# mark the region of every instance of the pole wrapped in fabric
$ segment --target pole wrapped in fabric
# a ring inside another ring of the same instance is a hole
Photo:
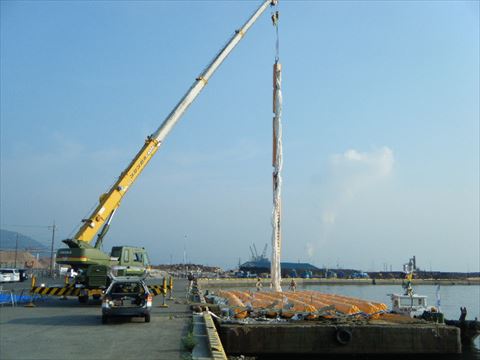
[[[281,79],[281,63],[275,62],[273,75],[274,79],[273,110],[274,113],[273,122],[273,189],[272,236],[272,247],[271,276],[272,286],[275,291],[282,291],[281,286],[281,271],[280,267],[281,251],[281,188],[282,182],[281,173],[283,165],[282,152],[282,126],[281,122],[282,106]]]

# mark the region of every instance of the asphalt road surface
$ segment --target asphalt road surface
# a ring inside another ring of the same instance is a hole
[[[33,359],[37,360],[48,359],[158,359],[183,359],[188,354],[182,344],[182,338],[188,332],[191,322],[191,312],[186,302],[186,280],[180,279],[174,282],[174,300],[167,301],[168,308],[158,307],[162,302],[162,296],[155,297],[152,309],[150,323],[144,323],[143,318],[116,318],[103,326],[101,322],[101,303],[92,301],[86,305],[81,305],[75,297],[63,301],[54,297],[42,302],[37,302],[37,307],[28,308],[21,305],[14,307],[4,305],[0,309],[0,359],[7,360]],[[15,284],[17,295],[21,284]],[[21,285],[27,288],[30,283],[26,282]],[[9,287],[4,285],[4,289]]]

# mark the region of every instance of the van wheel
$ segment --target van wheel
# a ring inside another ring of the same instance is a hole
[[[151,318],[150,314],[146,314],[145,317],[145,322],[148,323],[150,322]]]
[[[78,301],[83,304],[86,304],[88,301],[88,297],[89,299],[88,295],[81,295],[83,296],[78,296]]]
[[[102,315],[102,324],[107,324],[108,321],[108,317],[106,315]]]
[[[94,294],[93,297],[94,300],[99,300],[101,297],[101,295],[99,294]]]

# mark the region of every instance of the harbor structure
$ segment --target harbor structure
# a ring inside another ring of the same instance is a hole
[[[281,262],[279,266],[281,270],[281,277],[291,277],[294,272],[300,277],[307,272],[311,273],[315,275],[321,274],[322,270],[309,263],[291,262]],[[268,273],[271,267],[271,262],[267,259],[262,259],[255,261],[248,261],[240,265],[239,270],[246,273],[255,274],[259,274],[257,275]]]

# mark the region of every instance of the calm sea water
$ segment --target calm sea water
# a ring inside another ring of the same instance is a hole
[[[446,319],[458,320],[460,313],[460,306],[467,308],[467,320],[472,320],[476,317],[480,320],[480,285],[446,285],[440,287],[439,292],[440,296],[441,310],[444,314]],[[389,294],[402,292],[402,288],[397,285],[313,285],[303,286],[299,285],[297,290],[315,290],[327,293],[351,296],[373,301],[385,303],[389,308],[391,305]],[[436,298],[437,286],[431,285],[414,285],[415,293],[428,296],[428,306],[436,306]],[[460,357],[455,357],[455,359],[480,359],[480,336],[474,341],[474,347]],[[253,287],[251,290],[256,291]],[[284,291],[288,290],[284,287]]]
[[[441,310],[444,314],[446,319],[458,319],[460,315],[460,306],[467,308],[467,320],[472,320],[476,317],[480,320],[480,285],[450,285],[446,286],[440,286],[439,292],[440,298]],[[334,293],[342,295],[358,297],[367,300],[382,302],[386,304],[390,307],[391,303],[389,296],[387,294],[402,292],[402,288],[396,285],[325,285],[311,285],[302,288],[310,290],[317,290],[326,293]],[[414,287],[415,293],[428,296],[428,305],[436,306],[436,298],[437,286],[429,285],[419,285]],[[476,337],[475,344],[476,348],[480,350],[480,337]]]

